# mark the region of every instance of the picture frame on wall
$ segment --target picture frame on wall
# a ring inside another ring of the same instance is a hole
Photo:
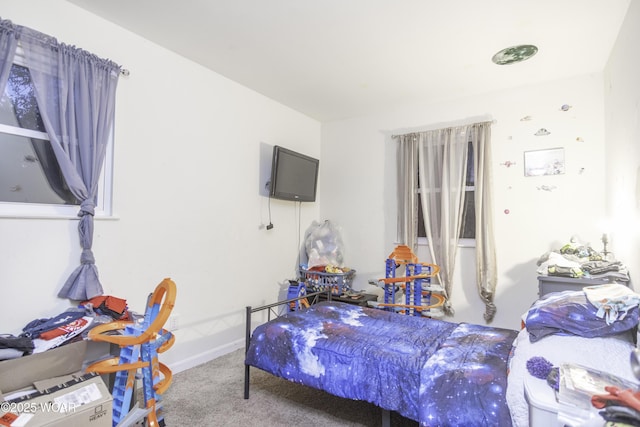
[[[536,176],[559,175],[565,173],[565,161],[564,148],[553,148],[551,149],[547,149],[528,151],[524,152],[524,175],[528,177]]]

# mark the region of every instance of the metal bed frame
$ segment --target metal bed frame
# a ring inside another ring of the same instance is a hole
[[[246,327],[245,350],[245,355],[247,354],[250,343],[252,331],[252,314],[267,310],[267,322],[274,318],[276,318],[286,313],[280,313],[274,309],[287,304],[287,312],[291,303],[295,303],[307,298],[308,304],[314,304],[324,300],[320,300],[320,295],[327,294],[326,301],[332,301],[332,296],[331,289],[326,290],[303,295],[293,298],[257,307],[246,306]],[[244,399],[249,399],[250,377],[250,366],[245,363],[244,392]],[[391,427],[391,411],[381,408],[382,412],[382,427]]]
[[[307,300],[309,304],[314,304],[320,302],[320,294],[327,294],[327,301],[331,301],[332,294],[330,289],[327,290],[301,295],[297,297],[257,307],[246,306],[246,326],[245,349],[245,357],[249,348],[252,331],[252,315],[257,312],[267,311],[267,322],[271,320],[273,315],[274,319],[286,313],[280,313],[274,309],[285,305],[287,306],[287,313],[291,303],[295,303],[305,299]],[[244,399],[249,399],[250,366],[245,364],[244,393]]]

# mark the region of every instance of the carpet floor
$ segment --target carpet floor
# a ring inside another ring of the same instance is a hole
[[[162,399],[164,418],[167,426],[191,427],[200,426],[306,426],[331,427],[336,426],[373,427],[382,426],[381,409],[366,402],[340,398],[322,391],[281,379],[255,368],[251,368],[250,395],[248,400],[244,400],[244,349],[240,349],[204,364],[174,375],[172,383]],[[391,413],[391,427],[417,427],[419,423]]]

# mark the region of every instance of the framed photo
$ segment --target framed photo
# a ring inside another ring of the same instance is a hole
[[[530,176],[560,175],[565,173],[565,169],[564,148],[552,148],[554,149],[549,149],[529,151],[524,152],[524,176]]]

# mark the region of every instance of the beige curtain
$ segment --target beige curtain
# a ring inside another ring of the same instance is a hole
[[[460,128],[456,127],[425,132],[419,135],[419,172],[422,204],[426,234],[432,261],[440,267],[439,280],[446,292],[447,299],[444,308],[446,314],[453,315],[454,311],[449,298],[452,292],[454,272],[464,203],[466,170],[469,136],[465,127]]]
[[[409,247],[415,248],[417,237],[417,175],[421,189],[419,201],[422,205],[427,239],[432,261],[440,267],[439,281],[445,291],[446,302],[444,308],[447,315],[454,315],[454,310],[449,299],[453,286],[453,275],[455,267],[464,200],[468,154],[468,142],[472,141],[474,152],[475,204],[476,212],[476,247],[478,291],[486,306],[484,317],[487,323],[492,321],[496,310],[493,300],[496,284],[496,270],[495,247],[493,233],[491,187],[490,122],[468,125],[398,136],[398,238]]]
[[[473,125],[473,138],[472,138],[474,154],[476,226],[476,273],[478,290],[481,298],[484,302],[486,307],[484,315],[485,322],[489,323],[493,320],[496,310],[494,299],[497,282],[497,267],[493,218],[491,150],[491,122]]]
[[[404,135],[398,136],[397,155],[397,180],[398,184],[397,199],[397,236],[399,244],[403,244],[411,248],[415,254],[417,247],[418,225],[418,203],[419,201],[417,192],[418,184],[416,171],[418,166],[418,151],[417,136],[413,134]]]

